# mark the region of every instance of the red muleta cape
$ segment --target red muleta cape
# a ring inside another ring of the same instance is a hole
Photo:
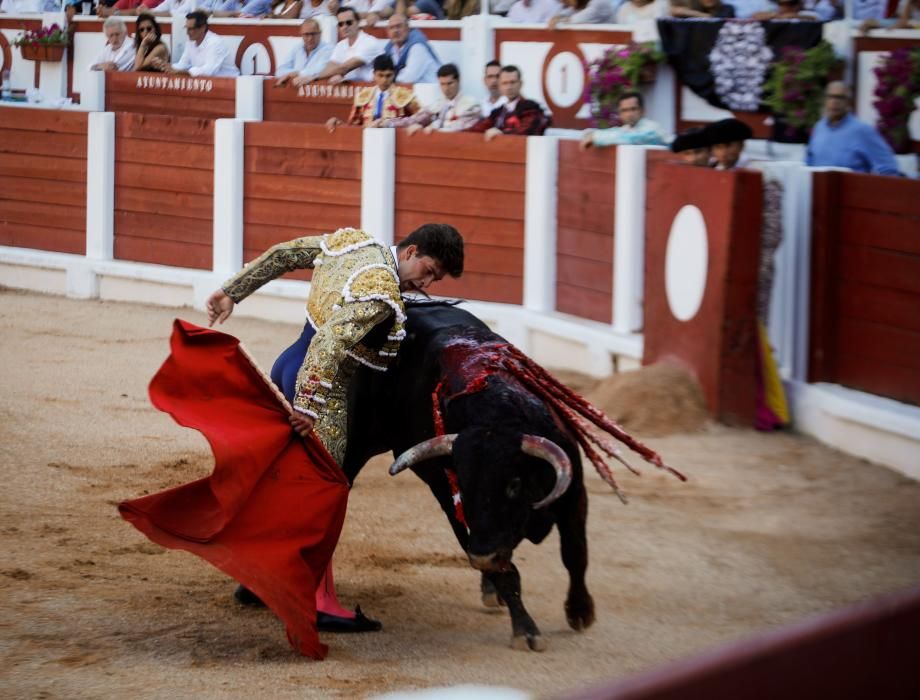
[[[344,521],[349,485],[339,466],[313,434],[304,441],[291,430],[286,409],[240,349],[237,338],[176,319],[174,323],[170,355],[151,382],[149,392],[152,403],[184,426],[198,430],[207,438],[215,458],[214,472],[208,477],[158,493],[119,504],[119,513],[156,544],[196,554],[252,590],[284,621],[290,643],[300,653],[320,660],[328,650],[319,640],[316,628],[315,590],[333,554]]]

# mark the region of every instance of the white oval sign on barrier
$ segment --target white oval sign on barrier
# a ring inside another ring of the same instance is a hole
[[[672,222],[666,250],[665,271],[666,296],[672,314],[681,321],[688,321],[696,315],[702,302],[706,285],[708,270],[708,240],[705,220],[700,209],[692,205],[685,205],[680,210]]]
[[[562,52],[553,57],[546,68],[545,85],[548,94],[546,96],[556,107],[569,108],[584,97],[584,65],[581,59],[575,54],[571,52]]]

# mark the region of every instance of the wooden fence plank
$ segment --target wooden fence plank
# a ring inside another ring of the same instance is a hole
[[[839,181],[841,204],[847,208],[859,208],[873,211],[894,212],[901,216],[920,217],[920,181],[907,178],[889,177],[856,173],[841,173]]]
[[[523,193],[525,188],[526,169],[519,164],[509,163],[486,163],[479,161],[460,160],[455,158],[427,158],[407,156],[399,156],[396,162],[396,184],[414,184],[481,187],[487,184],[491,190]]]
[[[312,150],[247,146],[244,150],[244,168],[246,173],[282,174],[294,176],[360,180],[361,176],[361,153],[330,150]]]
[[[45,203],[38,205],[28,201],[0,199],[0,220],[23,224],[29,224],[38,223],[42,226],[84,232],[86,225],[85,209],[57,204]]]
[[[330,134],[325,126],[314,124],[267,122],[250,122],[245,124],[245,147],[262,147],[333,151],[344,151],[358,153],[363,152],[363,137],[361,129],[341,128]]]
[[[28,248],[81,255],[85,255],[86,249],[85,231],[68,229],[54,228],[37,225],[33,221],[26,223],[16,222],[5,220],[0,209],[0,245]]]
[[[557,279],[559,283],[592,290],[605,292],[612,297],[612,268],[610,264],[602,261],[596,261],[566,256],[557,256]]]
[[[449,223],[457,228],[467,244],[477,243],[515,249],[523,249],[524,234],[523,229],[523,221],[511,221],[492,218],[455,215],[450,217]],[[398,241],[425,223],[436,221],[440,218],[424,211],[415,211],[411,209],[396,210],[395,219],[396,240]]]
[[[116,116],[115,134],[117,139],[123,138],[198,144],[213,144],[214,132],[214,120],[177,115],[119,112]]]
[[[920,294],[920,255],[912,255],[861,246],[840,245],[840,280],[858,281]]]
[[[557,311],[604,323],[612,323],[612,296],[601,291],[593,290],[557,282],[556,305]]]
[[[87,112],[35,109],[26,109],[10,107],[0,107],[0,121],[6,129],[18,129],[36,132],[82,134],[84,137],[87,133],[88,117]]]
[[[432,288],[432,292],[438,296],[471,299],[503,303],[522,304],[523,286],[521,279],[475,272],[465,272],[459,280],[447,277]]]
[[[213,225],[210,220],[178,216],[167,216],[121,210],[116,208],[114,216],[115,237],[124,236],[176,242],[188,242],[211,246],[213,238]]]
[[[884,367],[896,365],[920,370],[920,333],[913,331],[850,318],[840,318],[838,322],[838,338],[839,347],[846,350],[841,355],[850,354],[862,356],[873,363],[879,363]]]
[[[184,168],[178,169],[168,165],[143,164],[120,161],[115,165],[115,180],[116,190],[124,187],[131,188],[141,188],[153,191],[162,191],[173,192],[179,189],[185,193],[211,196],[213,192],[213,186],[214,176],[212,171],[202,169]]]
[[[345,226],[356,226],[360,221],[360,208],[305,202],[287,202],[280,206],[275,202],[250,198],[244,201],[244,220],[247,224],[251,223],[268,225],[287,226],[300,229],[308,222],[311,226],[331,232]]]
[[[71,183],[86,184],[86,159],[60,159],[48,156],[42,156],[36,155],[25,158],[18,154],[0,153],[0,174],[11,176],[51,180]]]
[[[557,232],[557,254],[590,259],[600,261],[605,261],[612,266],[614,250],[614,240],[612,228],[607,234],[560,226]]]
[[[210,221],[213,216],[213,199],[209,196],[179,192],[153,191],[142,188],[121,187],[115,191],[115,208],[118,210],[167,216],[179,216],[202,219]]]
[[[310,201],[327,203],[331,205],[352,206],[359,207],[361,203],[361,185],[359,181],[324,178],[296,177],[285,175],[274,175],[258,173],[251,173],[244,178],[245,197],[272,200],[279,206],[284,206],[286,201]]]
[[[72,207],[85,210],[86,202],[86,184],[68,182],[64,183],[54,180],[38,179],[0,175],[0,199],[16,200],[38,204],[44,202]]]
[[[846,206],[841,213],[840,221],[841,225],[840,240],[846,244],[860,245],[920,255],[920,217],[911,217],[853,208]]]
[[[521,221],[524,216],[524,193],[497,192],[485,189],[428,185],[402,184],[396,187],[396,210],[405,209],[428,212],[442,216],[463,215]]]
[[[840,287],[838,313],[840,318],[859,319],[897,328],[914,331],[920,331],[920,300],[917,295],[902,291],[854,282],[848,282]]]
[[[115,162],[128,162],[149,165],[161,165],[166,164],[172,168],[189,168],[205,170],[212,173],[214,157],[212,145],[206,145],[124,138],[115,140]],[[176,177],[180,177],[181,173],[177,173]]]
[[[232,118],[235,114],[235,101],[231,99],[213,99],[168,95],[148,95],[119,92],[113,92],[106,95],[106,110],[121,113],[140,113],[148,115],[172,115],[205,119]]]
[[[0,128],[0,152],[52,156],[58,158],[85,158],[87,147],[87,134],[41,132],[19,129]]]
[[[211,247],[198,244],[169,241],[129,236],[122,236],[116,235],[114,244],[115,258],[119,260],[123,260],[175,266],[184,268],[201,269],[210,269],[212,265],[212,254]]]
[[[409,136],[402,130],[398,130],[396,137],[396,149],[397,159],[404,156],[430,158],[447,158],[482,161],[496,163],[507,163],[524,164],[526,160],[526,138],[498,138],[486,143],[482,134],[470,133],[433,133],[422,137],[418,135]]]

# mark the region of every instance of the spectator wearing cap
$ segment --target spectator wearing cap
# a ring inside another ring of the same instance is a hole
[[[240,72],[234,61],[229,49],[220,36],[213,32],[209,31],[207,14],[202,11],[195,11],[187,14],[185,24],[188,40],[179,62],[170,66],[166,61],[160,61],[154,66],[166,73],[199,77],[237,77]]]
[[[580,145],[581,150],[594,146],[601,147],[616,145],[664,145],[666,142],[660,126],[655,122],[644,117],[644,103],[641,94],[637,92],[625,92],[619,98],[617,104],[617,113],[623,123],[621,126],[593,131],[588,131],[583,135]]]
[[[806,150],[806,165],[813,166],[845,167],[857,172],[887,175],[900,175],[898,166],[893,150],[874,128],[857,119],[850,111],[851,91],[843,82],[835,81],[828,84],[825,91],[824,117],[815,124]]]
[[[394,85],[395,69],[392,59],[385,53],[374,58],[373,67],[374,87],[362,87],[356,91],[352,110],[345,123],[352,126],[379,127],[390,126],[394,120],[412,115],[419,111],[412,89],[404,86]],[[343,122],[335,116],[326,121],[327,129],[332,133]]]
[[[702,167],[710,167],[711,155],[711,149],[703,128],[694,127],[677,136],[671,144],[671,150],[680,157],[683,162],[687,164]]]
[[[417,29],[410,29],[407,17],[401,14],[393,14],[387,21],[387,29],[389,40],[384,47],[383,52],[392,58],[395,68],[397,82],[409,84],[418,82],[425,83],[437,83],[437,73],[441,61],[423,33]]]
[[[382,53],[383,43],[360,29],[358,13],[350,6],[341,6],[336,13],[339,39],[325,68],[318,74],[310,78],[302,78],[306,81],[327,79],[331,83],[338,83],[346,80],[368,82],[374,80],[373,61]]]
[[[751,128],[746,124],[737,119],[730,118],[709,124],[704,129],[704,137],[709,141],[717,170],[729,170],[747,167],[749,163],[748,159],[742,155],[745,141],[753,136]]]
[[[127,40],[127,29],[123,20],[117,17],[107,17],[103,24],[103,29],[106,39],[106,43],[91,66],[91,70],[100,71],[129,71],[134,68],[135,52],[132,42]]]
[[[479,101],[474,97],[460,94],[460,78],[458,68],[453,64],[445,64],[438,69],[438,81],[443,97],[413,115],[389,121],[383,126],[406,127],[408,136],[420,131],[429,134],[434,131],[455,132],[467,130],[481,119],[481,110]]]

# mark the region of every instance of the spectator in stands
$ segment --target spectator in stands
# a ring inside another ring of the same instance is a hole
[[[133,69],[135,53],[131,42],[127,41],[127,30],[124,21],[117,17],[107,17],[103,24],[103,31],[106,37],[106,43],[91,66],[91,70],[102,71],[129,71]]]
[[[209,31],[207,14],[202,11],[193,11],[186,16],[186,30],[188,38],[184,51],[178,63],[171,65],[165,61],[160,61],[153,65],[167,73],[181,75],[216,77],[236,77],[240,73],[226,44],[216,33]]]
[[[672,0],[670,10],[671,17],[682,18],[718,18],[722,19],[735,17],[735,10],[733,5],[721,2],[723,0],[691,0],[685,3],[683,0]]]
[[[503,105],[506,101],[499,89],[499,79],[501,71],[501,66],[500,62],[496,60],[492,60],[485,65],[483,81],[489,95],[481,101],[481,111],[483,116],[487,116],[491,114],[493,110]]]
[[[458,20],[470,15],[479,14],[480,10],[480,4],[479,0],[444,0],[443,7],[446,18],[452,20]]]
[[[135,55],[133,67],[134,71],[159,71],[155,66],[158,62],[169,63],[170,52],[161,38],[162,32],[160,25],[152,15],[142,13],[137,19],[134,38],[134,51]]]
[[[549,29],[553,29],[561,23],[583,24],[612,23],[615,19],[614,5],[609,0],[563,0],[565,8],[548,22]]]
[[[769,0],[731,0],[735,13],[735,17],[739,19],[744,19],[755,18],[760,15],[764,14],[768,14],[773,11],[773,7]]]
[[[239,16],[241,8],[240,0],[196,0],[196,9],[203,11],[214,17],[232,17]]]
[[[373,65],[374,87],[363,87],[357,90],[351,112],[345,123],[352,126],[377,127],[388,126],[389,121],[414,114],[420,110],[411,87],[395,85],[395,67],[389,55],[382,54],[374,58]],[[335,116],[325,122],[328,130],[333,133],[343,121]]]
[[[12,14],[36,14],[42,12],[43,0],[3,0],[0,3],[0,12]]]
[[[768,12],[756,14],[756,19],[763,20],[808,20],[815,21],[819,20],[818,14],[814,11],[805,9],[803,5],[803,0],[775,0],[776,4],[775,8]]]
[[[455,132],[467,130],[481,119],[481,109],[479,101],[475,98],[460,94],[459,72],[455,64],[445,64],[438,69],[437,76],[443,97],[411,116],[387,121],[383,126],[407,127],[407,134],[411,135],[419,131],[429,134],[434,131]]]
[[[504,134],[511,135],[542,135],[551,122],[538,103],[521,97],[522,80],[519,69],[511,64],[501,68],[499,80],[499,88],[506,102],[473,125],[469,130],[475,132],[483,132],[487,141]]]
[[[644,102],[640,93],[631,91],[622,94],[619,98],[617,104],[617,113],[623,124],[619,126],[595,131],[589,130],[582,137],[580,145],[581,150],[594,146],[601,147],[616,145],[664,145],[666,140],[659,125],[644,116]]]
[[[683,162],[687,164],[702,167],[710,167],[711,159],[711,148],[703,128],[694,127],[677,136],[671,144],[671,151],[678,155]]]
[[[294,19],[299,18],[303,4],[302,0],[273,0],[270,11],[265,17],[276,19]]]
[[[661,17],[668,16],[670,7],[667,0],[626,0],[617,9],[615,15],[615,20],[617,24],[633,24],[640,21],[647,20],[653,20]]]
[[[731,118],[708,124],[704,129],[703,137],[709,141],[716,170],[729,170],[748,167],[749,159],[742,155],[745,141],[753,136],[751,128],[746,124],[737,119]]]
[[[311,18],[304,21],[301,25],[299,31],[302,41],[291,50],[284,62],[279,65],[276,72],[277,81],[276,86],[282,86],[290,82],[296,86],[304,84],[308,81],[300,79],[311,78],[323,70],[331,57],[334,48],[332,44],[321,41],[322,30],[318,21]]]
[[[301,11],[300,17],[304,19],[332,14],[328,0],[304,0]]]
[[[331,84],[346,81],[369,81],[373,79],[373,59],[381,53],[382,45],[378,40],[360,29],[358,14],[353,8],[341,6],[336,13],[340,40],[336,45],[329,61],[321,72],[312,78],[303,77],[305,83],[313,80],[328,79]]]
[[[508,11],[507,18],[511,21],[517,23],[545,23],[563,11],[563,4],[558,0],[517,0]]]
[[[387,30],[389,37],[383,52],[392,58],[395,66],[397,82],[408,84],[419,83],[433,83],[437,81],[437,71],[440,65],[440,60],[423,33],[417,29],[409,29],[408,19],[404,15],[394,14],[387,20]]]
[[[826,166],[843,167],[858,172],[886,175],[900,175],[898,166],[893,150],[874,128],[857,119],[850,111],[851,95],[850,89],[842,82],[836,81],[828,84],[825,91],[824,117],[815,124],[807,147],[806,164],[810,166]]]
[[[162,0],[156,7],[152,14],[159,16],[170,16],[177,17],[186,16],[197,9],[197,0]]]
[[[164,0],[119,0],[111,4],[107,4],[99,3],[96,8],[96,15],[103,17],[107,17],[113,15],[132,16],[150,12],[161,4]]]

